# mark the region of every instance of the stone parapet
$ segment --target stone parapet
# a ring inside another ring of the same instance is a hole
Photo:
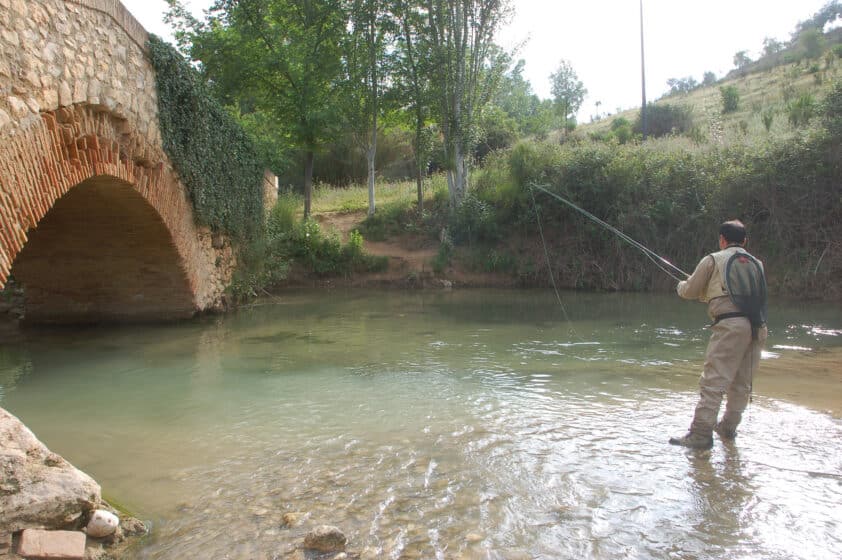
[[[74,3],[106,14],[111,17],[118,26],[142,49],[146,51],[149,34],[130,12],[123,5],[119,0],[64,0],[68,3]]]
[[[39,113],[77,104],[86,104],[128,121],[130,126],[153,145],[161,146],[157,115],[157,99],[154,70],[145,55],[146,32],[117,0],[0,0],[0,21],[7,22],[0,29],[0,133],[9,134],[33,124]]]

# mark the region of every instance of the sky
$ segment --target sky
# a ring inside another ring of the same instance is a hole
[[[598,112],[602,115],[640,106],[642,98],[641,77],[640,12],[641,0],[513,0],[515,15],[498,36],[498,43],[509,49],[520,46],[515,59],[525,59],[524,73],[536,94],[543,98],[551,97],[549,76],[557,69],[561,59],[569,62],[588,92],[578,116],[579,122],[588,122]],[[667,79],[691,76],[700,82],[705,71],[713,71],[719,79],[732,69],[734,54],[745,49],[752,59],[759,57],[765,37],[788,41],[798,22],[808,19],[825,5],[828,0],[642,0],[647,101],[654,101],[668,90]],[[148,31],[173,41],[169,28],[161,19],[166,6],[163,0],[121,0]],[[185,4],[199,17],[212,0],[184,0]]]

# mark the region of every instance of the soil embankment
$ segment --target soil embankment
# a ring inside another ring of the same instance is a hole
[[[382,272],[357,275],[350,278],[336,278],[317,283],[335,286],[368,287],[440,287],[447,286],[476,287],[513,287],[519,285],[519,279],[511,274],[471,270],[461,259],[456,258],[440,272],[433,272],[433,262],[439,250],[439,241],[430,237],[408,234],[382,241],[364,240],[364,248],[370,255],[385,256],[389,258],[389,268]],[[350,232],[357,228],[366,218],[365,212],[342,213],[326,212],[314,216],[325,232],[334,232],[341,236],[342,242],[347,242]],[[300,278],[291,278],[293,285],[302,283]]]

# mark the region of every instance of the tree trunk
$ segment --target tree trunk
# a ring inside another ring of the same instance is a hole
[[[416,170],[415,168],[416,175],[417,195],[418,211],[420,216],[423,211],[423,182],[421,164],[420,160],[416,156]]]
[[[454,208],[458,206],[464,196],[466,188],[466,171],[465,156],[460,142],[455,142],[453,163],[454,169],[454,174],[453,189],[452,193],[453,197],[452,203]]]
[[[374,215],[376,209],[375,200],[375,177],[376,135],[376,131],[372,135],[372,142],[367,152],[368,184],[369,205],[368,212],[368,216]]]
[[[308,150],[305,154],[305,165],[304,188],[304,196],[305,200],[304,215],[305,220],[310,217],[311,213],[312,185],[314,158],[314,153],[312,150]]]
[[[423,211],[423,172],[422,167],[424,163],[422,159],[422,146],[423,140],[422,136],[423,120],[417,109],[416,120],[416,132],[414,153],[417,190],[418,208],[419,218]]]

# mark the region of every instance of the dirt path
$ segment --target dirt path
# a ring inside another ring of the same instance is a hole
[[[388,257],[390,260],[388,270],[383,272],[370,274],[355,280],[356,284],[383,284],[391,282],[401,283],[428,280],[432,279],[433,275],[431,263],[439,248],[434,240],[424,239],[413,236],[405,236],[389,241],[376,241],[364,240],[364,249],[369,254]],[[341,235],[342,242],[347,242],[349,235],[366,217],[365,212],[345,213],[327,212],[314,216],[325,232],[334,231]]]

